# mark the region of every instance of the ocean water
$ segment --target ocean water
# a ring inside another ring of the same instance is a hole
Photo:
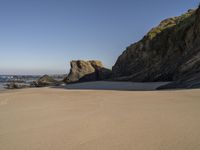
[[[4,88],[4,87],[3,83],[0,83],[0,90],[3,90]]]
[[[5,89],[5,85],[10,82],[18,82],[25,83],[29,83],[36,80],[40,78],[40,76],[36,76],[28,75],[29,76],[23,75],[18,76],[20,75],[15,76],[17,75],[0,75],[0,90],[4,90]]]
[[[5,88],[6,84],[12,82],[16,82],[24,84],[28,84],[39,79],[42,76],[36,75],[0,75],[0,90],[5,90]],[[67,75],[49,75],[52,77],[57,80],[61,80]]]

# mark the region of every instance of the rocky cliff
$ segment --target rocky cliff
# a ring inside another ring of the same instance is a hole
[[[88,61],[79,60],[75,61],[71,61],[71,64],[70,62],[71,67],[69,75],[64,79],[64,82],[68,83],[77,82],[94,81],[100,80],[104,80],[109,78],[111,74],[111,70],[108,69],[103,67],[103,65],[101,61],[94,60]]]
[[[170,18],[163,21],[156,27],[150,30],[144,38],[138,42],[129,46],[122,54],[117,60],[117,61],[113,67],[113,78],[117,80],[126,80],[147,82],[152,81],[177,81],[181,83],[185,81],[190,81],[190,79],[194,79],[196,84],[198,80],[200,81],[199,73],[200,71],[200,7],[196,10],[188,10],[188,12],[178,17]],[[187,86],[194,86],[194,84]]]

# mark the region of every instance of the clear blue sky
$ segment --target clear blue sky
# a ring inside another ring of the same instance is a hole
[[[114,64],[117,58],[127,46],[141,39],[147,32],[150,29],[156,25],[162,20],[166,18],[179,15],[187,11],[188,9],[197,7],[199,2],[198,0],[0,0],[0,74],[43,74],[66,73],[69,68],[69,62],[73,59],[100,59],[109,69]]]

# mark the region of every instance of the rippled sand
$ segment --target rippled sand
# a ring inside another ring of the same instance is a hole
[[[41,89],[27,89],[0,93],[0,150],[200,150],[200,90],[160,91],[115,91],[111,90],[107,91],[103,90],[70,90],[62,89],[45,88]]]

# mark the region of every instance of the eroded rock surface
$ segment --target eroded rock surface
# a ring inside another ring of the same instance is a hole
[[[175,87],[181,83],[182,87],[187,86],[193,87],[198,85],[198,81],[200,81],[200,21],[200,7],[196,10],[190,10],[186,13],[178,17],[170,18],[163,21],[156,27],[150,30],[144,38],[138,42],[128,47],[127,48],[118,59],[113,68],[113,78],[116,80],[124,80],[141,82],[164,81],[174,81]]]
[[[79,60],[75,61],[71,61],[70,66],[71,64],[71,67],[69,75],[64,80],[66,83],[79,82],[91,81],[104,80],[109,78],[111,74],[111,70],[108,69],[103,67],[103,65],[101,61],[94,60],[88,61]]]
[[[52,86],[57,85],[60,83],[58,81],[51,77],[47,75],[45,75],[43,76],[36,81],[34,81],[31,83],[31,87],[39,87]]]

